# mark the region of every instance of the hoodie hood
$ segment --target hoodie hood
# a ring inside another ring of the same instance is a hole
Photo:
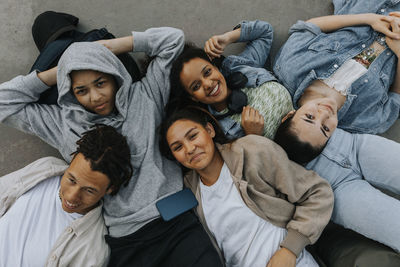
[[[79,104],[75,97],[71,92],[71,82],[70,73],[75,70],[92,70],[113,75],[117,81],[118,87],[116,96],[115,105],[120,115],[125,119],[129,101],[129,90],[132,83],[131,77],[122,63],[111,51],[99,43],[93,42],[78,42],[72,44],[63,54],[58,64],[57,83],[59,93],[58,100],[58,105],[63,109],[82,113],[83,117],[87,118],[91,121],[107,117],[96,114],[86,110],[83,106]]]
[[[72,139],[67,141],[68,145],[75,142],[83,132],[88,130],[95,124],[104,124],[112,126],[119,129],[126,118],[131,97],[129,93],[132,82],[131,77],[122,63],[111,51],[99,43],[93,42],[78,42],[72,44],[63,54],[58,64],[57,81],[57,85],[59,94],[58,99],[58,104],[61,108],[66,128],[72,135],[67,134],[65,138]],[[103,116],[86,110],[77,100],[71,92],[71,82],[70,73],[75,70],[92,70],[113,75],[116,79],[118,88],[115,99],[115,107],[118,112]]]

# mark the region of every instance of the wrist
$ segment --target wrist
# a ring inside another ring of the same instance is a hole
[[[285,251],[285,254],[289,257],[291,257],[295,259],[297,258],[296,254],[287,248],[286,247],[282,247],[280,248],[284,253]]]
[[[240,37],[241,29],[242,28],[238,28],[236,29],[235,29],[231,31],[227,32],[224,34],[228,44],[234,43],[238,41]]]
[[[57,67],[55,67],[48,70],[38,73],[37,75],[40,80],[48,86],[50,87],[56,84],[57,82]]]
[[[357,14],[359,15],[356,15],[360,17],[359,21],[360,19],[361,24],[365,24],[370,26],[373,27],[378,20],[380,20],[381,17],[385,17],[382,15],[377,14],[373,13],[367,13],[363,14]]]
[[[133,50],[133,36],[125,36],[127,37],[123,37],[115,39],[114,40],[116,43],[116,49],[115,54],[118,55],[123,53],[132,52]]]

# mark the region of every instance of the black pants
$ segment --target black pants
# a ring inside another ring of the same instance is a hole
[[[134,233],[124,237],[116,238],[110,236],[106,236],[106,241],[109,245],[111,249],[111,254],[110,261],[108,266],[112,267],[129,266],[143,266],[150,267],[154,266],[173,267],[187,267],[191,266],[206,267],[218,267],[223,266],[217,252],[213,246],[207,234],[196,216],[192,211],[189,211],[167,222],[161,219],[157,219],[149,223]]]

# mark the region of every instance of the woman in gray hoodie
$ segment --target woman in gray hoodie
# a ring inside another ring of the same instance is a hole
[[[131,157],[134,173],[128,185],[120,190],[117,196],[105,198],[104,217],[110,235],[105,238],[111,247],[111,266],[133,265],[148,266],[168,265],[179,266],[220,266],[219,258],[194,214],[190,212],[185,212],[168,222],[162,221],[155,204],[159,200],[182,189],[183,185],[181,173],[179,167],[161,156],[155,131],[162,119],[164,106],[168,99],[170,89],[168,80],[171,63],[182,50],[184,41],[183,32],[177,29],[165,27],[148,29],[144,32],[133,32],[132,36],[93,43],[82,42],[72,44],[61,57],[58,67],[41,73],[33,72],[25,76],[19,76],[0,85],[0,121],[28,133],[36,135],[60,151],[66,162],[70,161],[76,140],[94,124],[106,124],[114,127],[127,138],[131,151]],[[142,52],[154,58],[148,67],[146,76],[133,84],[129,74],[115,54],[129,51]],[[58,105],[37,104],[40,94],[57,82],[59,92]],[[137,254],[143,247],[146,242],[146,249]],[[145,263],[140,262],[142,257],[147,259]],[[151,242],[161,237],[161,242]],[[142,236],[148,239],[144,243]],[[172,227],[178,223],[180,227]],[[175,244],[168,240],[174,240]]]

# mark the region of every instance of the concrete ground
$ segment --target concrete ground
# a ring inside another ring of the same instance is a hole
[[[78,0],[63,1],[59,0],[2,0],[0,4],[0,31],[2,35],[0,39],[0,83],[7,81],[20,74],[27,74],[38,53],[31,35],[31,26],[35,17],[42,12],[49,10],[70,13],[80,18],[79,30],[85,31],[96,28],[105,27],[117,36],[129,35],[131,30],[142,31],[150,27],[163,26],[177,27],[184,30],[187,40],[191,40],[200,46],[212,35],[222,33],[230,29],[241,20],[245,19],[249,20],[258,19],[265,20],[271,23],[275,30],[275,37],[272,52],[272,58],[286,39],[289,27],[299,19],[306,19],[316,16],[331,14],[333,9],[330,0],[251,0],[247,1],[229,0],[214,1],[210,0],[166,0],[162,1],[152,0]],[[37,138],[20,132],[0,124],[0,176],[20,168],[41,157],[50,155],[59,156],[57,151]],[[399,123],[397,122],[384,136],[400,141]],[[227,50],[227,54],[237,51],[241,46],[235,46]]]

